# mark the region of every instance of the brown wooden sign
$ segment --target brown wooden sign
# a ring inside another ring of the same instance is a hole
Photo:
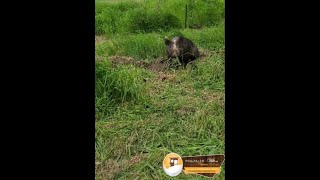
[[[183,163],[183,170],[185,174],[197,174],[209,177],[212,177],[220,173],[221,169],[221,166],[224,161],[225,158],[224,155],[208,155],[206,156],[192,156],[182,157]]]

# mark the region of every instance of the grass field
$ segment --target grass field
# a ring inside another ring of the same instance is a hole
[[[224,2],[220,0],[103,0],[96,0],[96,89],[95,95],[96,117],[95,137],[96,155],[96,166],[95,170],[96,180],[115,179],[208,179],[201,176],[180,174],[176,177],[170,177],[163,172],[162,161],[166,154],[174,152],[182,156],[224,154],[224,141],[225,137],[224,118],[224,104],[225,100],[224,85]],[[199,47],[203,57],[183,69],[178,66],[179,62],[175,61],[170,65],[158,63],[165,58],[164,36],[172,37],[180,34],[190,39]],[[186,3],[190,9],[188,24],[190,28],[184,29],[184,14]],[[221,173],[214,178],[220,180],[225,179],[224,164]]]

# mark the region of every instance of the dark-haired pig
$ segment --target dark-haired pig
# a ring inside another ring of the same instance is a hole
[[[165,44],[167,48],[167,54],[169,59],[172,58],[179,58],[180,63],[184,66],[186,66],[189,62],[193,61],[199,57],[200,55],[199,51],[195,44],[190,40],[184,37],[180,37],[175,37],[171,40],[170,40],[167,38],[165,38]]]

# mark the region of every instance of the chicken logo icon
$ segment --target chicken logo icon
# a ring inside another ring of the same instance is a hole
[[[163,161],[163,168],[166,174],[170,176],[175,176],[179,175],[182,171],[183,167],[183,161],[181,157],[177,154],[175,153],[171,153],[167,155],[166,156]]]

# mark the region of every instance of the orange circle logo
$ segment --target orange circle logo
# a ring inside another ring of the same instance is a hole
[[[183,167],[183,163],[182,159],[178,154],[174,153],[170,153],[164,158],[163,163],[163,168],[166,174],[170,176],[176,176],[182,172]]]

